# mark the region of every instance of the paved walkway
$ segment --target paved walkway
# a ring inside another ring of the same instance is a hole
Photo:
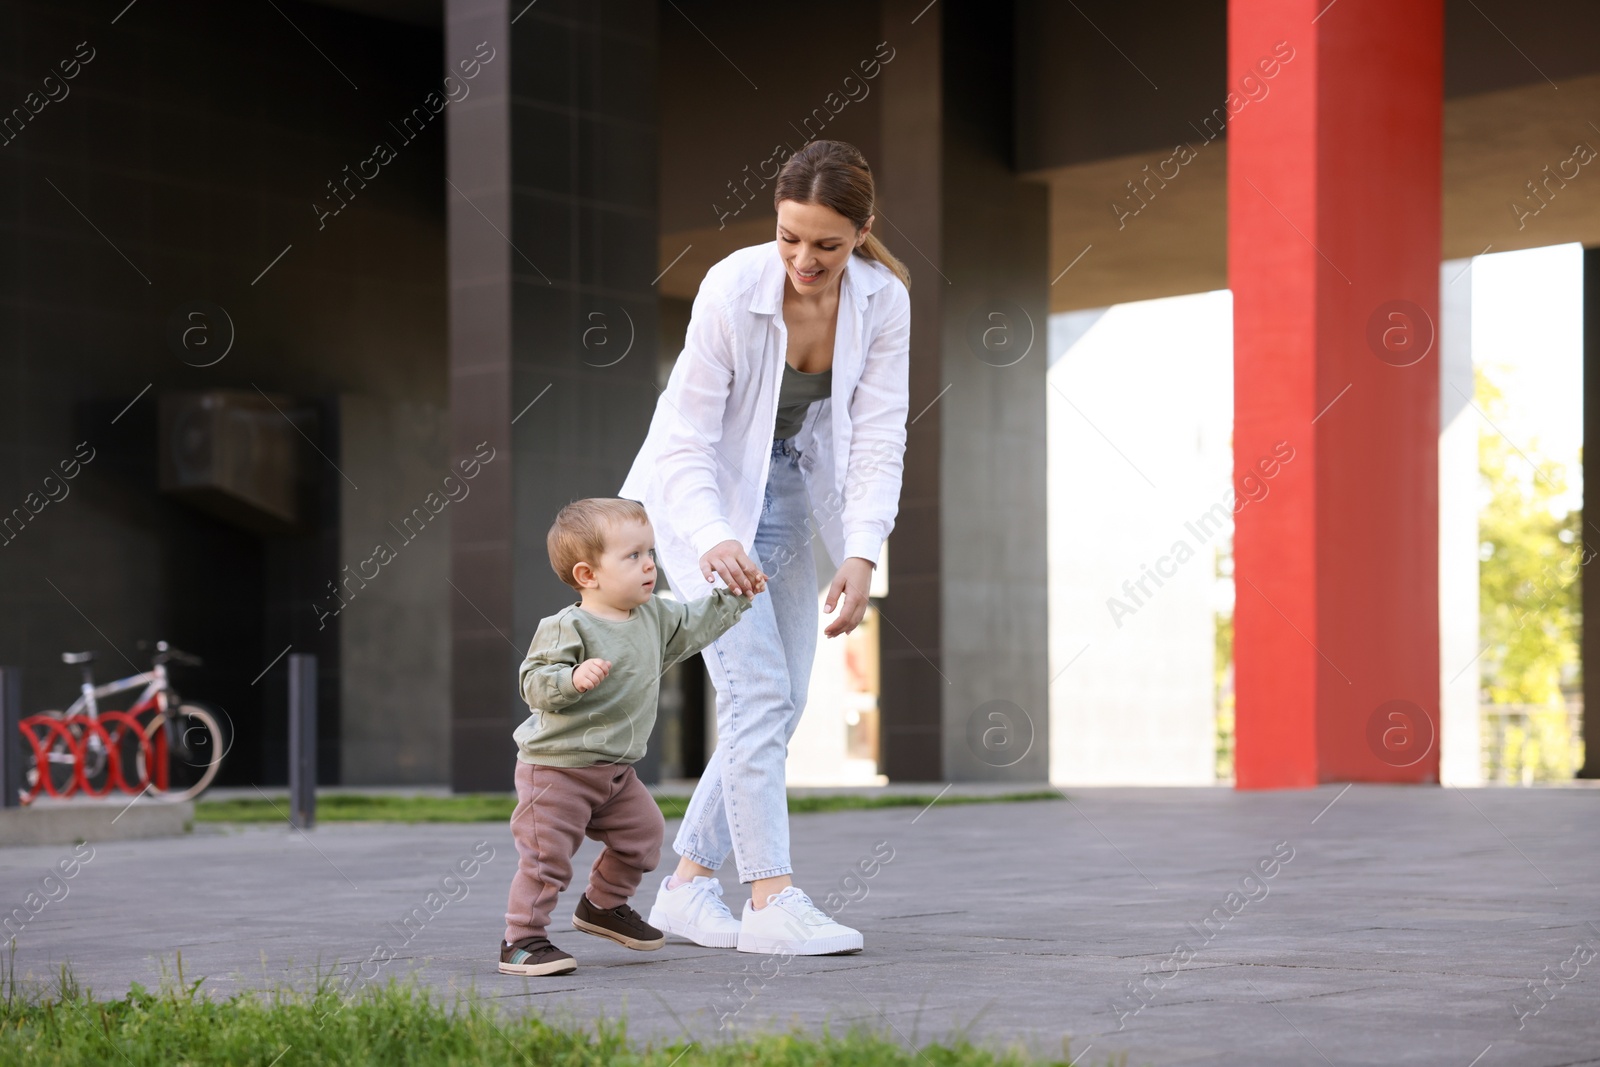
[[[795,816],[792,833],[803,886],[819,901],[844,902],[840,918],[864,930],[868,950],[854,957],[772,960],[673,942],[657,953],[636,953],[572,931],[561,933],[577,890],[564,896],[555,940],[581,960],[576,973],[551,979],[505,978],[493,970],[514,851],[504,825],[325,825],[305,836],[285,828],[201,829],[186,839],[106,843],[16,936],[17,972],[46,976],[63,960],[99,995],[117,995],[134,979],[150,985],[181,948],[185,973],[218,992],[305,979],[317,967],[358,984],[379,941],[399,951],[377,977],[414,972],[440,991],[475,986],[513,1008],[576,1021],[625,1014],[635,1036],[716,1041],[731,1030],[862,1025],[916,1044],[963,1031],[984,1044],[1020,1043],[1041,1056],[1061,1056],[1064,1040],[1083,1066],[1125,1052],[1129,1064],[1424,1064],[1457,1067],[1600,1064],[1600,789],[1459,790],[1365,787],[1265,794],[1199,789],[1073,789],[1071,802],[948,806]],[[17,907],[67,847],[0,849],[0,905]],[[445,884],[446,872],[476,854],[490,857],[470,879]]]

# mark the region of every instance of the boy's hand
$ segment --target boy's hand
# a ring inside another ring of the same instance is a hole
[[[581,693],[589,691],[601,682],[608,675],[612,665],[610,661],[598,658],[592,658],[582,662],[573,670],[573,686]]]
[[[761,575],[756,580],[753,588],[747,595],[752,597],[754,595],[765,591],[767,586],[766,575]]]

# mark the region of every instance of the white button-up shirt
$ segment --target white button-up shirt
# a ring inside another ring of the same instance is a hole
[[[696,295],[684,345],[657,404],[648,434],[618,495],[641,501],[649,512],[657,540],[657,561],[680,598],[697,599],[723,583],[708,583],[699,568],[700,555],[720,542],[734,538],[750,553],[762,509],[788,342],[782,307],[787,275],[776,241],[736,251],[709,269]],[[854,555],[876,564],[898,511],[909,402],[909,293],[885,266],[852,253],[842,276],[829,398],[812,404],[794,439],[814,518],[835,566]]]

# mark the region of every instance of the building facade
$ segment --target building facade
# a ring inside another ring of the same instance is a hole
[[[1600,238],[1600,195],[1587,172],[1600,140],[1600,10],[1565,0],[1532,22],[1489,0],[1214,0],[1149,4],[884,0],[807,10],[714,0],[344,0],[256,6],[4,1],[9,36],[0,127],[1,327],[4,343],[0,660],[24,667],[29,710],[68,703],[75,681],[57,654],[94,646],[105,677],[145,667],[138,641],[164,638],[207,657],[184,686],[225,710],[233,734],[224,781],[273,783],[285,777],[284,651],[320,656],[323,781],[505,789],[519,698],[510,680],[537,623],[569,595],[547,566],[543,535],[562,502],[616,492],[646,429],[703,271],[733,249],[772,239],[771,179],[785,156],[817,136],[850,140],[872,161],[881,199],[877,232],[913,272],[912,421],[886,591],[874,604],[877,762],[891,780],[1044,780],[1051,771],[1051,688],[1071,662],[1048,641],[1047,476],[1046,424],[1048,316],[1225,286],[1234,292],[1234,480],[1274,471],[1274,504],[1237,515],[1238,783],[1288,788],[1335,780],[1438,781],[1443,671],[1440,648],[1441,262],[1484,252]],[[660,770],[691,775],[704,755],[704,678],[685,670],[655,746]],[[1398,722],[1431,740],[1417,761],[1399,761],[1372,739]]]

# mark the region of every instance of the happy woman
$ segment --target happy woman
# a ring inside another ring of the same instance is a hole
[[[809,522],[814,519],[834,567],[823,610],[835,615],[823,631],[829,639],[851,632],[864,617],[871,577],[898,510],[907,426],[910,307],[907,270],[873,234],[875,183],[858,149],[838,141],[813,141],[787,160],[775,184],[776,240],[736,251],[709,269],[694,301],[685,344],[656,407],[648,435],[619,494],[645,503],[658,537],[658,562],[680,600],[706,596],[719,580],[737,593],[752,593],[762,577],[768,585],[742,619],[702,653],[716,691],[717,741],[676,835],[677,869],[661,883],[649,923],[702,945],[762,953],[829,954],[861,951],[862,934],[829,919],[793,881],[785,781],[786,749],[806,703],[819,619]],[[725,904],[715,873],[731,853],[751,895],[738,919]]]

